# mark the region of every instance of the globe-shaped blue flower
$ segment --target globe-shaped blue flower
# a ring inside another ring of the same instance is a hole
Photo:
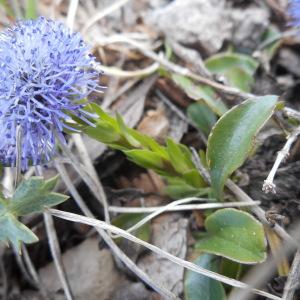
[[[72,33],[61,23],[41,17],[36,20],[24,21],[18,23],[12,28],[5,30],[0,36],[0,163],[7,166],[15,166],[17,158],[21,161],[21,169],[26,170],[31,165],[36,165],[47,162],[52,158],[56,151],[57,138],[64,140],[63,132],[64,128],[69,128],[65,121],[70,119],[70,115],[74,115],[89,123],[89,114],[84,109],[83,101],[91,92],[100,90],[98,83],[99,73],[93,67],[95,59],[89,52],[79,33]]]
[[[289,14],[292,18],[291,25],[293,25],[297,27],[300,27],[300,0],[289,0],[289,5],[288,12]]]

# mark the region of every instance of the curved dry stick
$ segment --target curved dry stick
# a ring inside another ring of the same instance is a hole
[[[102,19],[103,18],[117,10],[123,6],[128,2],[131,0],[121,0],[117,2],[116,2],[112,5],[97,13],[93,16],[90,19],[85,25],[82,30],[82,34],[84,35],[91,26]]]
[[[177,299],[176,295],[169,291],[159,284],[153,281],[146,273],[136,266],[136,264],[118,247],[107,233],[103,230],[97,229],[97,230],[100,235],[110,248],[115,255],[134,273],[144,282],[161,295],[171,299]],[[95,218],[94,216],[85,203],[75,187],[68,174],[63,164],[56,161],[55,164],[56,168],[61,176],[69,191],[72,196],[83,213],[87,216],[91,218]]]
[[[97,220],[79,215],[67,212],[54,209],[48,209],[47,212],[54,216],[67,220],[84,224],[92,226],[99,229],[109,231],[115,234],[120,235],[125,238],[135,243],[137,243],[147,248],[157,254],[171,261],[180,266],[200,274],[216,280],[231,286],[250,290],[256,294],[261,295],[270,299],[281,300],[281,298],[264,291],[256,289],[244,283],[239,281],[200,267],[197,265],[188,261],[184,260],[165,251],[134,236],[119,228],[112,225],[108,224],[103,221]]]

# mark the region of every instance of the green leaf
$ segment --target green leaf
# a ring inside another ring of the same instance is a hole
[[[236,53],[231,53],[225,52],[227,53],[220,53],[210,57],[210,58],[205,61],[205,64],[209,71],[216,73],[222,73],[227,71],[231,68],[238,67],[244,70],[248,73],[253,75],[258,65],[258,62],[249,56],[247,55]]]
[[[235,261],[246,264],[253,264],[263,262],[266,258],[266,243],[263,226],[254,217],[247,213],[236,209],[227,208],[229,209],[225,209],[219,210],[208,217],[205,222],[205,227],[207,231],[207,237],[201,240],[197,243],[196,248],[203,251],[222,256]]]
[[[251,57],[247,55],[236,53],[231,53],[227,52],[215,55],[206,60],[205,64],[208,70],[213,73],[225,76],[229,82],[229,85],[236,87],[244,91],[249,92],[254,81],[253,76],[258,66],[258,62]]]
[[[119,127],[120,130],[122,134],[130,145],[133,147],[138,148],[141,146],[139,142],[132,136],[130,131],[129,129],[124,122],[122,118],[118,113],[117,115],[117,120]]]
[[[92,138],[106,144],[114,143],[120,140],[121,138],[120,134],[116,131],[114,126],[106,121],[98,120],[96,124],[96,127],[88,126],[84,128],[83,127],[83,132]]]
[[[26,1],[25,18],[28,19],[36,19],[37,17],[37,4],[36,0],[28,0]]]
[[[208,140],[207,153],[207,163],[210,171],[212,186],[216,193],[217,197],[222,197],[222,191],[226,180],[237,168],[241,166],[254,146],[254,140],[257,133],[265,123],[271,116],[275,108],[278,97],[276,96],[264,96],[248,100],[239,105],[235,106],[222,117],[221,117],[212,130]]]
[[[148,215],[146,214],[132,214],[128,213],[127,215],[126,213],[118,216],[112,220],[112,225],[116,226],[125,230],[128,229],[133,226],[145,217]],[[146,242],[150,240],[151,227],[149,222],[148,222],[136,230],[133,234],[140,239],[146,241]]]
[[[136,130],[129,128],[129,131],[133,138],[137,140],[143,147],[143,148],[151,150],[162,157],[166,160],[170,159],[167,151],[166,148],[162,146],[154,139],[153,138],[146,135],[142,134]]]
[[[174,82],[185,91],[186,94],[192,99],[197,101],[199,100],[203,100],[208,107],[216,114],[220,116],[224,114],[227,110],[226,106],[218,96],[215,91],[211,88],[207,86],[198,84],[197,86],[193,81],[186,77],[176,74],[172,74],[171,77]]]
[[[169,184],[165,189],[165,193],[174,199],[177,199],[189,197],[200,197],[207,196],[211,191],[211,189],[206,187],[207,188],[196,188],[188,184],[183,182],[180,182],[176,184]]]
[[[241,90],[246,92],[250,92],[253,85],[255,81],[254,80],[253,74],[249,74],[244,70],[240,68],[233,68],[223,74],[227,78],[230,85],[236,87]]]
[[[27,227],[16,219],[16,217],[12,214],[7,212],[1,211],[0,220],[0,240],[6,242],[11,242],[14,248],[19,252],[20,252],[21,241],[28,244],[33,243],[38,241],[38,239],[34,233]]]
[[[226,258],[223,258],[221,264],[221,274],[227,277],[233,278],[238,280],[241,274],[243,265],[237,262],[230,260]]]
[[[49,207],[60,204],[69,198],[68,196],[58,193],[52,192],[57,182],[58,177],[52,178],[46,181],[41,177],[31,177],[30,179],[22,182],[20,184],[16,190],[12,198],[8,203],[8,210],[13,214],[17,216],[21,216],[32,213],[41,212],[47,207]]]
[[[225,291],[223,285],[219,282],[206,276],[202,275],[196,273],[191,271],[187,271],[184,282],[184,288],[185,300],[225,300],[226,296]],[[193,262],[200,267],[216,272],[218,272],[219,266],[219,261],[214,255],[206,254],[202,254]]]
[[[161,157],[161,156],[151,151],[147,150],[124,150],[126,151],[122,151],[127,155],[127,157],[135,163],[145,168],[153,169],[159,172],[160,171],[164,169],[164,161]]]
[[[216,122],[217,120],[216,116],[209,107],[199,100],[198,102],[194,103],[190,105],[189,106],[187,110],[187,115],[188,117],[198,129],[208,136],[212,128]]]
[[[179,173],[184,173],[189,171],[189,170],[194,168],[194,166],[191,160],[191,155],[188,149],[183,145],[175,143],[171,138],[167,139],[167,146],[166,148],[168,152],[170,159],[171,162],[175,170]]]

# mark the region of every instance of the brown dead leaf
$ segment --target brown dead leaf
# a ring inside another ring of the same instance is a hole
[[[140,132],[151,137],[152,137],[158,141],[158,142],[163,143],[167,135],[169,128],[169,121],[165,114],[165,109],[161,106],[156,110],[149,110],[146,114],[146,115],[139,124],[137,128]]]

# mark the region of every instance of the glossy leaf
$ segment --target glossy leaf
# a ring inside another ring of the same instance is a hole
[[[20,183],[14,194],[12,198],[8,203],[8,210],[13,214],[17,216],[21,216],[32,213],[42,212],[45,208],[60,204],[69,198],[68,196],[58,193],[52,192],[57,182],[58,176],[45,181],[42,177],[31,177],[31,178]]]
[[[257,133],[265,123],[271,116],[275,108],[278,97],[276,96],[264,96],[248,100],[239,105],[235,106],[222,117],[221,117],[212,130],[208,140],[207,153],[207,162],[211,176],[212,186],[216,193],[217,197],[222,198],[222,191],[226,180],[237,168],[241,166],[254,146],[254,140]]]
[[[216,116],[209,107],[199,100],[198,102],[194,103],[190,105],[189,106],[187,110],[187,115],[188,117],[198,129],[206,135],[208,136],[212,128],[216,122],[217,120]]]
[[[206,276],[190,271],[187,271],[185,277],[184,284],[184,288],[185,300],[225,300],[226,296],[225,291],[223,285],[219,282]],[[216,256],[208,254],[201,254],[194,262],[195,264],[203,268],[216,272],[218,272],[218,264],[219,262]]]
[[[208,217],[205,222],[205,227],[207,231],[207,235],[206,238],[202,239],[197,243],[196,248],[200,250],[222,256],[241,263],[248,264],[253,264],[263,262],[266,258],[266,243],[263,226],[254,217],[247,213],[236,209],[227,209],[219,210]]]

